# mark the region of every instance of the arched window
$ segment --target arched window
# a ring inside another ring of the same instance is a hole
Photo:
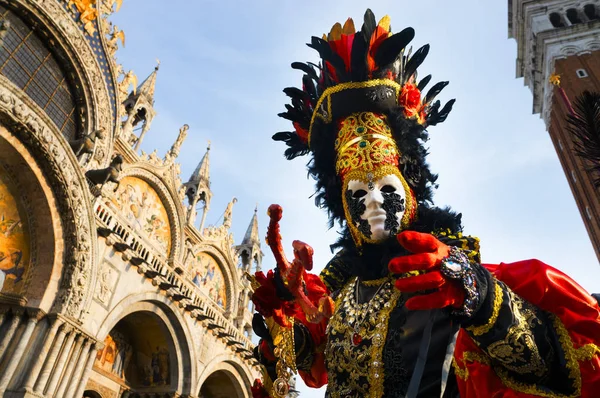
[[[571,24],[575,24],[582,23],[582,21],[580,17],[579,16],[578,10],[574,8],[570,8],[572,9],[568,9],[566,14]]]
[[[549,19],[554,28],[564,27],[565,25],[560,14],[556,13],[552,13],[549,15]]]
[[[584,12],[586,16],[589,20],[595,20],[600,19],[600,15],[599,17],[595,4],[588,4],[584,6]]]
[[[77,138],[78,130],[77,126],[79,117],[76,111],[76,104],[71,82],[67,80],[67,75],[57,61],[55,55],[50,52],[48,47],[30,27],[27,23],[13,12],[0,5],[0,21],[8,22],[9,27],[3,40],[0,44],[0,73],[21,89],[46,112],[49,117],[68,140]]]

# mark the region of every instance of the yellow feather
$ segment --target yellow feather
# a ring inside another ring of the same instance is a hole
[[[379,21],[378,26],[389,32],[390,30],[390,26],[391,20],[389,16],[390,15],[386,15]]]
[[[340,23],[337,23],[333,25],[329,34],[328,40],[331,41],[339,40],[341,39],[342,27]]]
[[[343,27],[342,33],[346,35],[356,34],[355,33],[355,26],[353,20],[350,18],[348,18]]]

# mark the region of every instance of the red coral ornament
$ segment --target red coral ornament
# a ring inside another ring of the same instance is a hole
[[[421,93],[414,83],[406,83],[402,88],[401,92],[399,96],[399,103],[404,109],[404,115],[408,118],[418,116],[421,109]]]

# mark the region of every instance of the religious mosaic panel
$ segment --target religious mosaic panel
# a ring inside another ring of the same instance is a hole
[[[148,238],[148,240],[164,251],[165,256],[169,255],[171,243],[171,232],[168,216],[163,204],[155,190],[144,180],[134,177],[129,176],[122,179],[119,186],[114,203],[117,206],[132,228]]]
[[[30,242],[27,227],[25,213],[21,208],[16,196],[16,189],[9,179],[8,179],[4,170],[0,167],[0,292],[5,293],[19,293],[23,285],[25,276],[29,266],[30,250]]]
[[[155,320],[148,316],[134,315],[119,323],[104,340],[104,348],[97,353],[94,367],[109,377],[123,381],[132,386],[147,387],[165,386],[170,384],[170,357],[165,338]]]
[[[226,285],[224,275],[217,262],[213,257],[206,253],[201,252],[194,256],[190,256],[189,263],[189,267],[193,283],[205,294],[219,306],[226,309],[227,302]]]

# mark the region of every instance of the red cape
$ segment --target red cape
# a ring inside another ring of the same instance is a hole
[[[521,297],[545,311],[554,314],[554,326],[565,354],[569,376],[576,390],[574,397],[600,397],[600,308],[597,301],[573,280],[563,273],[537,260],[528,260],[508,264],[484,265],[497,279],[502,281]],[[539,386],[521,383],[505,375],[501,377],[492,369],[487,358],[465,331],[461,330],[459,334],[454,357],[458,383],[461,397],[567,397],[544,389]]]

